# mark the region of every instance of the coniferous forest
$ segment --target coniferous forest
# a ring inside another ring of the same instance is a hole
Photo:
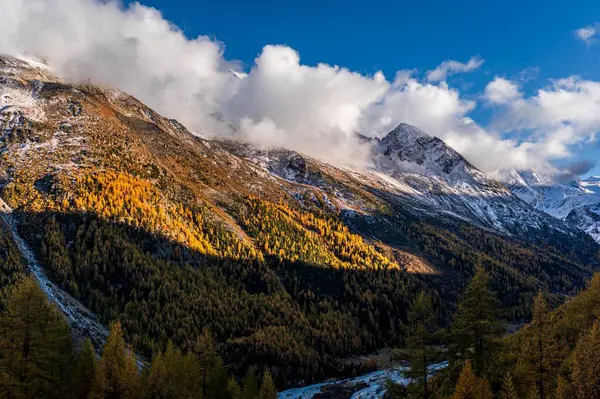
[[[296,180],[283,178],[268,167],[259,167],[238,154],[251,150],[239,143],[205,140],[194,136],[176,121],[164,119],[132,97],[93,86],[31,80],[48,78],[33,74],[10,83],[34,91],[47,119],[39,121],[20,115],[2,124],[4,135],[0,155],[0,259],[0,398],[275,398],[277,390],[363,374],[377,367],[371,356],[378,349],[398,350],[412,382],[407,387],[389,383],[387,396],[403,398],[594,398],[600,388],[594,354],[599,347],[600,279],[597,275],[599,246],[589,235],[531,210],[539,224],[527,230],[517,222],[513,230],[500,231],[431,209],[339,169],[284,152],[279,159]],[[25,244],[48,279],[94,315],[111,332],[102,346],[87,338],[85,329],[72,323],[44,293],[19,247]],[[428,373],[429,367],[447,362],[437,373]]]
[[[464,384],[486,385],[484,391],[497,390],[504,375],[497,374],[516,344],[530,351],[536,345],[518,340],[529,328],[502,342],[505,331],[500,320],[518,322],[532,315],[535,324],[540,304],[531,295],[539,287],[557,287],[556,292],[575,292],[569,275],[541,275],[538,280],[524,279],[512,271],[517,264],[521,273],[528,268],[543,270],[568,260],[549,249],[544,256],[528,257],[528,248],[464,227],[452,234],[422,222],[412,223],[409,229],[433,258],[439,257],[465,281],[462,295],[451,293],[431,280],[403,270],[391,255],[348,230],[335,213],[314,209],[305,210],[252,197],[240,198],[240,207],[232,211],[244,233],[237,232],[207,217],[209,211],[204,204],[186,205],[165,201],[153,185],[132,175],[108,171],[79,177],[60,195],[45,197],[16,181],[4,189],[6,198],[27,198],[26,208],[18,213],[22,235],[28,239],[52,280],[100,317],[102,323],[113,326],[106,349],[119,369],[103,371],[114,378],[108,390],[120,390],[116,397],[138,394],[150,397],[185,397],[227,390],[234,398],[246,386],[244,378],[261,380],[269,390],[336,377],[355,375],[371,370],[374,364],[345,361],[350,354],[366,354],[380,347],[409,347],[413,353],[409,375],[416,382],[407,388],[391,387],[417,397],[450,394],[458,380],[458,392]],[[16,384],[24,378],[44,378],[44,373],[59,373],[48,380],[60,385],[68,378],[88,378],[81,390],[92,396],[102,372],[104,355],[96,365],[90,343],[72,342],[66,325],[29,278],[10,237],[4,234],[3,297],[8,323],[17,323],[19,296],[37,295],[36,303],[45,303],[37,312],[55,324],[37,335],[57,337],[38,346],[52,351],[31,377],[17,376],[25,365],[7,371],[7,384]],[[533,356],[518,361],[519,369],[510,370],[510,382],[520,391],[532,385],[527,363]],[[427,366],[445,358],[450,359],[446,380],[423,373]],[[208,375],[200,389],[192,375]],[[545,392],[556,389],[558,375],[553,377]],[[148,365],[139,374],[135,358]],[[174,385],[152,379],[182,379]],[[556,293],[548,296],[554,307],[558,302]],[[573,376],[565,374],[560,384],[571,382]],[[165,393],[142,392],[141,386]],[[23,330],[8,324],[5,331]],[[253,242],[237,239],[241,233]],[[480,270],[467,286],[474,270]],[[483,264],[490,272],[482,276]],[[79,362],[90,370],[80,371]],[[17,342],[23,336],[9,338]]]
[[[600,275],[594,275],[584,290],[557,309],[550,309],[546,293],[540,291],[533,300],[531,321],[516,332],[508,334],[506,322],[501,319],[501,302],[490,288],[490,275],[480,266],[458,299],[456,309],[449,323],[444,323],[443,316],[436,312],[430,293],[421,290],[409,306],[406,323],[402,326],[405,338],[402,346],[408,366],[406,376],[413,380],[407,387],[389,383],[387,397],[394,398],[593,398],[600,396],[600,375],[594,354],[600,347]],[[269,367],[248,366],[244,372],[222,358],[210,330],[204,329],[187,349],[181,349],[168,339],[164,345],[158,344],[150,360],[141,357],[127,339],[119,322],[112,323],[106,344],[98,352],[88,339],[75,339],[61,313],[49,303],[35,281],[27,276],[22,262],[9,239],[3,233],[4,263],[0,274],[3,282],[0,313],[0,396],[11,398],[277,398],[276,385]],[[435,373],[428,372],[428,367],[443,360],[448,362],[446,367]]]
[[[200,334],[191,351],[183,353],[169,342],[163,350],[157,351],[150,363],[143,363],[136,356],[130,345],[126,343],[121,326],[118,322],[111,326],[109,336],[99,358],[89,339],[75,344],[62,314],[47,302],[43,293],[32,278],[24,278],[10,288],[0,316],[0,395],[4,398],[259,398],[276,398],[275,385],[268,370],[258,376],[253,368],[248,369],[244,378],[240,382],[230,374],[215,349],[212,337],[207,330]]]

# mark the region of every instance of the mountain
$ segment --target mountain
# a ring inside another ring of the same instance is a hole
[[[381,139],[362,136],[361,140],[370,146],[369,164],[363,169],[334,167],[291,151],[283,150],[262,150],[236,142],[225,143],[227,150],[288,181],[314,186],[332,192],[330,197],[348,211],[369,211],[365,204],[340,184],[356,187],[366,184],[370,192],[385,197],[386,202],[396,204],[420,217],[458,218],[487,229],[507,235],[522,236],[537,235],[544,227],[559,234],[578,235],[577,231],[570,226],[532,208],[510,192],[505,186],[481,172],[440,139],[428,135],[416,127],[406,124],[401,124]],[[336,179],[323,179],[324,172]]]
[[[592,176],[584,180],[571,176],[556,178],[542,174],[534,170],[508,170],[501,172],[501,178],[509,189],[516,195],[532,206],[558,219],[563,220],[571,225],[580,229],[591,235],[596,241],[600,241],[600,178]]]
[[[118,89],[61,81],[45,66],[2,55],[0,59],[0,197],[3,202],[0,229],[0,254],[9,254],[16,264],[0,272],[5,291],[21,273],[32,274],[80,335],[92,335],[102,341],[107,324],[120,320],[126,338],[142,359],[148,359],[170,341],[185,351],[193,349],[204,328],[211,332],[230,372],[241,377],[250,364],[270,369],[280,387],[361,371],[367,366],[347,359],[402,342],[408,308],[419,291],[431,293],[437,318],[447,323],[457,296],[479,265],[490,272],[492,287],[502,299],[505,319],[522,320],[529,315],[532,295],[544,288],[555,303],[576,292],[597,267],[595,256],[600,247],[587,234],[528,205],[496,181],[483,174],[443,142],[411,126],[401,125],[381,139],[364,139],[370,150],[369,164],[361,169],[329,164],[287,149],[264,149],[239,141],[201,138],[189,132],[181,123],[164,117]]]
[[[434,208],[438,212],[445,212],[479,225],[508,235],[527,236],[531,231],[534,235],[544,226],[561,233],[576,234],[571,228],[550,218],[543,214],[532,209],[517,198],[500,183],[484,174],[473,166],[458,153],[438,138],[430,136],[412,126],[401,124],[381,140],[377,141],[373,151],[373,170],[380,175],[391,176],[397,182],[399,191]]]

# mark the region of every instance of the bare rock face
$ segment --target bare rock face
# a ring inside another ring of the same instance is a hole
[[[308,176],[308,168],[305,160],[300,154],[296,154],[290,159],[286,168],[290,173],[290,174],[294,176],[294,179],[300,178],[301,179],[306,179]]]

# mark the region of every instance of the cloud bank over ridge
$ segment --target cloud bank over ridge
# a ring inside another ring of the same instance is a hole
[[[600,115],[600,84],[573,77],[557,81],[528,98],[522,96],[518,83],[499,77],[490,82],[484,93],[485,103],[501,116],[489,129],[477,124],[469,115],[477,105],[476,101],[464,99],[458,89],[452,87],[445,81],[450,74],[476,70],[482,66],[484,60],[475,56],[465,63],[447,60],[421,78],[412,71],[398,71],[394,79],[388,79],[380,71],[368,76],[342,67],[324,64],[313,66],[302,64],[300,54],[290,47],[266,44],[248,71],[242,71],[238,62],[224,58],[224,44],[204,36],[189,39],[155,9],[136,3],[126,7],[117,3],[94,0],[0,0],[3,13],[0,29],[0,53],[27,54],[44,57],[59,76],[72,81],[92,81],[117,87],[133,95],[166,116],[178,119],[193,131],[205,135],[231,135],[213,116],[217,113],[235,126],[240,137],[259,145],[288,147],[325,160],[359,164],[363,150],[353,136],[357,132],[372,136],[382,136],[400,122],[410,123],[444,140],[482,170],[491,171],[503,167],[525,168],[548,166],[548,161],[570,156],[570,146],[593,137],[600,128],[600,120],[590,115]],[[532,133],[518,139],[507,137],[506,132],[525,130]],[[586,107],[581,111],[577,108],[581,103]]]

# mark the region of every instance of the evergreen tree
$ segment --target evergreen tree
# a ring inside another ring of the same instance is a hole
[[[77,399],[87,399],[89,396],[93,386],[97,371],[97,366],[96,355],[92,344],[89,338],[85,340],[78,353],[72,378],[72,385],[73,397]]]
[[[102,357],[98,366],[98,371],[91,394],[91,398],[96,399],[130,399],[139,397],[141,384],[140,385],[139,376],[135,359],[130,349],[127,348],[123,335],[120,323],[112,323],[110,330],[110,334],[104,347]]]
[[[385,384],[386,388],[386,392],[385,397],[389,399],[403,399],[408,397],[408,392],[406,386],[402,384],[396,383],[388,378]]]
[[[466,361],[461,371],[455,391],[451,399],[493,399],[493,394],[491,390],[489,382],[486,379],[477,377],[471,365],[471,361]]]
[[[32,278],[27,278],[17,285],[9,297],[5,309],[0,315],[0,396],[14,398],[39,398],[64,396],[69,361],[71,356],[71,345],[69,328],[59,311],[48,303],[43,293]]]
[[[572,381],[574,389],[575,397],[579,399],[590,398],[600,398],[600,363],[597,358],[600,351],[600,323],[596,320],[588,333],[583,335],[577,344],[573,354],[572,377]]]
[[[258,385],[253,367],[249,367],[247,371],[243,383],[243,390],[242,399],[256,399],[258,396]]]
[[[533,385],[531,385],[531,387],[527,395],[526,399],[539,399],[540,395],[540,394],[537,383]]]
[[[207,399],[212,379],[212,371],[215,365],[217,355],[215,350],[213,337],[208,329],[204,329],[202,334],[198,337],[194,346],[194,352],[198,358],[199,376],[202,396]]]
[[[168,372],[163,354],[159,352],[152,360],[150,367],[146,371],[144,377],[145,397],[150,399],[159,398],[166,398],[173,394],[170,390],[171,386],[167,378]]]
[[[196,357],[192,355],[183,356],[179,350],[169,341],[165,353],[158,353],[154,358],[145,376],[145,388],[146,392],[145,397],[150,398],[197,398],[201,396],[198,374],[199,370]]]
[[[214,399],[218,399],[222,398],[227,391],[228,385],[228,378],[227,373],[222,360],[219,356],[217,356],[214,363],[209,390],[209,397]]]
[[[142,382],[135,354],[131,348],[126,348],[125,361],[123,371],[123,378],[125,389],[122,399],[136,399],[142,397]]]
[[[517,393],[511,377],[510,373],[508,373],[504,376],[501,389],[499,397],[499,399],[518,399]]]
[[[563,377],[559,376],[557,380],[557,385],[555,397],[557,399],[571,399],[575,396],[574,395],[572,387],[568,381]]]
[[[202,398],[202,390],[201,381],[197,378],[200,374],[200,369],[197,356],[191,352],[183,356],[182,361],[182,375],[180,379],[182,387],[182,398]]]
[[[548,310],[547,303],[541,291],[534,300],[532,319],[524,332],[526,337],[519,366],[519,370],[523,373],[526,379],[537,386],[537,391],[540,399],[544,399],[548,396],[549,388],[552,378],[551,374],[552,370],[554,355],[554,347],[551,334],[550,316]]]
[[[488,288],[489,277],[482,267],[478,267],[474,276],[466,288],[458,303],[458,308],[451,327],[451,342],[449,347],[452,357],[452,366],[458,366],[462,361],[472,360],[472,366],[475,372],[482,376],[487,374],[490,360],[497,346],[498,340],[504,332],[503,326],[497,317],[500,304],[495,295]]]
[[[240,387],[235,378],[230,378],[228,382],[227,391],[227,399],[241,399],[242,397],[242,392]]]
[[[259,394],[259,399],[277,399],[277,394],[273,380],[268,370],[265,370]]]
[[[438,360],[438,351],[434,348],[435,338],[435,334],[436,318],[431,297],[424,292],[420,292],[414,302],[408,314],[408,336],[406,340],[406,346],[409,356],[409,368],[404,373],[406,377],[414,381],[421,394],[420,396],[425,399],[429,397],[428,377],[429,373],[429,366]]]

